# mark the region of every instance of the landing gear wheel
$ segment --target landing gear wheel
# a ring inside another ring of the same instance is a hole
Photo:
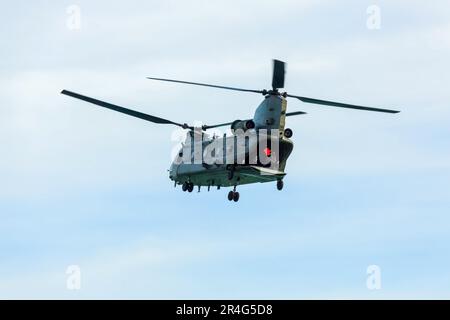
[[[193,183],[188,183],[187,191],[190,193],[193,191],[194,187]]]
[[[188,190],[188,183],[186,182],[185,181],[182,185],[182,191],[184,192]]]
[[[233,191],[229,191],[228,196],[228,200],[231,201],[233,200],[234,196],[234,192]]]
[[[277,188],[280,192],[283,188],[284,184],[283,180],[278,180],[277,183]]]
[[[239,192],[234,192],[233,197],[233,201],[236,202],[239,200]]]

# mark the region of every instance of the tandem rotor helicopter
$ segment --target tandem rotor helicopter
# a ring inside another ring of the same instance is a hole
[[[386,113],[397,113],[401,111],[368,107],[310,98],[278,91],[284,87],[285,79],[285,62],[273,59],[272,89],[256,90],[177,80],[150,77],[146,79],[161,81],[262,94],[264,99],[257,108],[252,119],[240,120],[213,125],[204,125],[200,127],[194,127],[184,123],[180,123],[119,106],[66,90],[62,90],[62,94],[128,115],[158,124],[168,124],[180,127],[188,130],[185,143],[173,162],[169,170],[169,178],[174,182],[175,186],[181,185],[183,191],[192,192],[197,185],[199,191],[202,186],[209,188],[233,187],[227,196],[228,200],[238,202],[240,193],[236,191],[237,186],[247,184],[271,182],[276,182],[277,190],[283,190],[286,163],[293,149],[293,143],[291,139],[293,131],[285,126],[286,117],[307,114],[301,111],[287,112],[287,98],[295,98],[303,102],[328,106]],[[223,137],[210,136],[203,131],[224,126],[231,126],[232,136],[223,135]],[[196,151],[200,161],[192,161],[195,156],[194,146],[196,138],[200,138],[200,152]],[[237,141],[242,134],[247,135],[251,133],[259,138],[250,141],[246,138]],[[213,149],[209,154],[214,154],[213,161],[206,161],[204,155],[208,149]],[[256,153],[251,151],[257,149]]]

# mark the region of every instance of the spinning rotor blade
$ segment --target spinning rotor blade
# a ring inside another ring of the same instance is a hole
[[[202,83],[184,81],[180,80],[176,80],[159,78],[147,77],[147,79],[161,81],[178,83],[194,85],[201,86],[210,87],[229,90],[245,92],[251,92],[255,93],[264,94],[264,90],[257,90],[247,89],[232,87],[215,85]]]
[[[126,108],[112,104],[99,100],[85,96],[80,94],[65,90],[60,93],[62,94],[94,104],[102,107],[116,111],[122,113],[138,118],[155,123],[160,124],[170,124],[175,125],[181,127],[185,129],[193,129],[193,127],[190,127],[186,124],[182,124],[178,123],[165,119],[157,117]]]
[[[345,108],[356,109],[361,110],[378,112],[391,113],[398,113],[401,111],[387,109],[375,108],[348,104],[330,101],[316,99],[299,96],[297,96],[288,94],[285,96],[289,97],[296,98],[302,101],[302,102],[316,104],[331,106]]]
[[[280,88],[284,88],[285,72],[285,62],[284,62],[277,60],[273,60],[273,71],[272,86],[273,90],[279,89]]]

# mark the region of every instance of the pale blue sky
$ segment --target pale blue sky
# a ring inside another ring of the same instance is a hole
[[[0,65],[0,298],[450,298],[450,124],[449,93],[450,67],[450,6],[448,1],[288,1],[197,1],[76,2],[81,10],[81,29],[74,31],[66,28],[67,7],[75,2],[47,1],[21,1],[2,5]],[[288,61],[286,87],[289,93],[402,110],[400,115],[379,114],[309,105],[289,100],[288,111],[306,110],[309,115],[287,119],[294,132],[295,149],[288,163],[284,191],[278,192],[273,183],[240,187],[240,203],[228,203],[225,190],[188,194],[174,188],[167,175],[173,143],[173,128],[128,118],[58,94],[65,88],[178,121],[213,123],[251,117],[262,96],[152,82],[145,76],[159,76],[262,89],[270,84],[272,57]],[[382,268],[382,290],[372,292],[366,288],[366,267],[375,264]],[[82,290],[66,290],[66,267],[75,264],[82,268]],[[368,30],[366,8],[375,4],[381,8],[381,30]]]

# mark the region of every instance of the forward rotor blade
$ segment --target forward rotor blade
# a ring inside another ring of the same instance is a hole
[[[221,127],[230,125],[234,122],[226,122],[228,123],[224,123],[215,125],[206,125],[202,127],[204,131],[205,130],[213,128]],[[289,116],[303,115],[308,113],[301,111],[298,111],[294,112],[286,113],[287,118]],[[247,120],[242,120],[245,121],[251,120],[249,119]]]
[[[215,125],[205,125],[202,127],[204,131],[205,130],[213,128],[221,127],[230,125],[234,122],[226,122],[228,123],[224,123]],[[286,113],[287,118],[289,116],[303,115],[308,113],[301,111],[298,111],[294,112]],[[249,121],[247,120],[242,120],[245,121]]]
[[[213,129],[211,128],[216,128],[220,127],[227,126],[231,125],[233,122],[227,122],[229,123],[225,123],[213,125],[206,125],[202,126],[202,129],[204,130]]]
[[[279,60],[273,60],[273,71],[272,86],[273,90],[279,89],[280,88],[284,88],[285,72],[285,62],[283,62]]]
[[[178,83],[185,84],[201,86],[208,87],[231,90],[245,92],[249,92],[262,94],[265,92],[262,90],[257,90],[247,89],[232,87],[216,85],[209,84],[203,83],[191,82],[179,80],[166,79],[160,78],[147,77],[147,79],[161,81]]]
[[[138,118],[155,123],[160,124],[170,124],[175,125],[181,127],[185,129],[192,128],[184,124],[177,123],[169,120],[157,117],[140,112],[112,104],[99,100],[92,98],[76,93],[66,90],[64,90],[60,93],[77,99],[78,99],[100,106],[109,109],[122,113]]]
[[[398,113],[401,111],[387,109],[375,108],[348,104],[330,101],[316,99],[299,96],[298,96],[287,94],[287,97],[297,98],[303,102],[308,103],[324,105],[331,106],[346,108],[353,109],[378,112],[391,113]]]

